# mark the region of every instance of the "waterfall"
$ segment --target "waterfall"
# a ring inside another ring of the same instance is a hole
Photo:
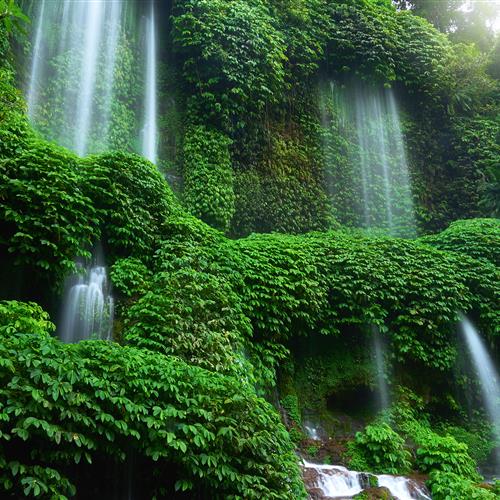
[[[371,229],[379,229],[394,236],[415,237],[415,222],[408,164],[401,124],[400,115],[395,96],[392,90],[376,88],[357,82],[344,89],[330,81],[322,90],[320,105],[323,125],[327,138],[324,143],[327,177],[333,178],[334,186],[330,194],[341,221],[348,224],[354,222],[359,226]],[[355,213],[353,217],[356,221],[343,220],[350,211]],[[332,127],[336,129],[334,134],[327,134]],[[339,135],[345,143],[339,147]],[[341,162],[350,161],[350,167]],[[347,192],[348,203],[344,200]],[[343,179],[349,174],[351,179]],[[327,116],[334,116],[330,121]],[[343,159],[339,164],[339,157]]]
[[[53,140],[81,155],[105,150],[115,146],[125,149],[136,141],[137,130],[133,99],[130,90],[137,75],[126,66],[132,58],[134,33],[127,33],[126,54],[120,53],[121,41],[127,16],[126,7],[131,4],[126,0],[84,0],[80,1],[66,0],[58,2],[43,0],[34,15],[36,29],[33,35],[31,66],[27,88],[28,112],[33,125],[49,140]],[[114,101],[122,99],[124,108],[117,111],[120,120],[119,124],[113,124]],[[110,128],[117,129],[114,135],[120,138],[117,144],[111,143]],[[117,72],[117,64],[122,64],[122,70]],[[117,83],[115,77],[119,73],[121,81]]]
[[[81,70],[81,85],[76,110],[77,121],[76,122],[74,143],[77,153],[82,156],[86,154],[92,115],[92,99],[94,95],[97,66],[98,56],[100,48],[100,40],[102,35],[103,19],[103,3],[100,1],[90,3],[86,13],[84,25],[85,32]]]
[[[142,148],[142,155],[155,164],[157,157],[157,81],[156,58],[156,36],[155,13],[155,7],[154,0],[151,1],[150,13],[146,23],[146,55],[145,78],[145,107]]]
[[[386,378],[385,347],[380,333],[377,327],[373,325],[372,328],[372,333],[373,351],[375,359],[375,365],[377,385],[377,390],[379,402],[379,409],[383,410],[389,407],[390,402],[389,391],[389,387]]]
[[[344,467],[332,465],[323,465],[315,464],[303,461],[304,479],[308,490],[315,493],[314,498],[338,498],[351,497],[360,493],[364,490],[370,488],[374,482],[379,487],[386,487],[393,496],[399,500],[430,500],[430,495],[424,486],[411,479],[399,476],[381,475],[351,471]]]
[[[307,435],[309,439],[315,440],[319,440],[321,439],[319,434],[318,429],[316,426],[309,422],[305,422],[303,428],[304,426],[304,430]]]
[[[115,66],[120,28],[120,23],[122,7],[122,2],[114,1],[111,6],[111,18],[109,24],[109,42],[107,46],[104,63],[104,69],[105,73],[104,80],[104,104],[103,108],[104,124],[106,143],[109,143],[109,131],[111,119],[113,91]]]
[[[40,63],[42,59],[42,35],[44,31],[44,26],[46,17],[45,14],[45,6],[46,0],[42,0],[37,18],[37,27],[35,33],[31,66],[30,78],[27,93],[27,98],[28,116],[32,119],[38,102],[38,91],[40,84]]]
[[[466,317],[461,317],[460,328],[466,345],[469,352],[480,383],[482,396],[485,408],[487,412],[494,430],[496,439],[500,442],[500,380],[492,359],[488,352],[486,347],[483,342],[479,333],[474,326]],[[496,455],[496,472],[500,477],[500,448],[497,448]]]
[[[109,340],[111,336],[114,308],[114,303],[109,291],[109,285],[105,266],[95,264],[85,269],[85,273],[72,276],[69,281],[63,303],[62,320],[60,326],[60,337],[63,342],[72,343],[93,338]]]

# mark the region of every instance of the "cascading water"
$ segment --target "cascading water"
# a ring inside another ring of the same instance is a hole
[[[92,115],[92,101],[95,91],[97,64],[100,46],[100,40],[103,34],[104,6],[102,2],[99,1],[90,3],[86,13],[84,23],[85,27],[83,49],[83,54],[81,68],[81,84],[78,96],[76,110],[76,123],[74,141],[76,152],[82,156],[86,153],[89,137]]]
[[[318,430],[318,428],[311,423],[309,422],[305,422],[304,425],[304,430],[308,437],[313,440],[320,440],[320,436]]]
[[[304,461],[303,466],[306,485],[309,490],[314,489],[318,489],[325,498],[338,498],[351,497],[360,493],[371,486],[375,481],[378,486],[387,488],[393,496],[399,500],[430,500],[430,497],[424,486],[411,479],[399,476],[383,475],[377,475],[352,471],[342,466],[324,465],[315,464]]]
[[[31,65],[30,79],[26,97],[28,110],[28,116],[32,118],[34,108],[36,107],[37,103],[39,89],[38,88],[40,77],[40,63],[42,59],[42,35],[44,31],[45,9],[46,0],[42,0],[40,3],[40,9],[38,15],[38,20],[33,43],[33,55]]]
[[[144,47],[139,45],[139,30],[134,20],[139,17],[137,10],[142,10],[141,3],[127,0],[64,0],[59,2],[43,0],[38,4],[27,3],[28,12],[34,21],[30,67],[26,89],[29,116],[33,124],[45,137],[82,155],[113,149],[136,151],[155,161],[157,157],[157,96],[156,81],[157,77],[155,15],[153,0],[147,17],[145,43]],[[146,54],[145,71],[138,61],[143,50]],[[137,85],[144,77],[144,86]],[[145,108],[139,109],[141,101]]]
[[[390,402],[389,389],[386,377],[385,344],[377,327],[372,326],[372,335],[373,351],[375,359],[375,374],[377,382],[377,389],[379,406],[379,410],[383,410],[389,407]]]
[[[348,156],[351,164],[351,178],[336,190],[334,185],[331,194],[335,204],[336,199],[348,193],[351,197],[350,204],[356,213],[357,225],[372,229],[380,229],[394,236],[415,237],[415,223],[408,165],[398,108],[392,89],[378,89],[356,83],[345,89],[330,82],[322,93],[321,105],[323,126],[327,129],[332,126],[332,121],[329,117],[329,113],[333,115],[337,132],[333,134],[326,134],[324,147],[326,151],[339,147],[339,132],[347,144],[341,144],[340,156]],[[327,171],[337,168],[345,172],[330,172],[330,177],[343,177],[348,169],[345,164],[339,165],[339,154],[332,155],[332,161],[326,153],[326,162],[331,161],[333,165],[326,165]],[[346,207],[335,207],[343,218]],[[335,146],[328,143],[334,140]]]
[[[113,321],[114,303],[109,291],[109,285],[105,267],[97,264],[86,269],[84,275],[79,274],[70,278],[63,302],[62,320],[59,329],[61,341],[68,343],[72,343],[93,338],[110,340]]]
[[[142,155],[155,164],[157,157],[157,81],[156,58],[156,35],[155,12],[155,5],[154,0],[152,0],[149,15],[146,24],[146,55],[145,78],[145,107],[142,147]]]
[[[479,380],[485,408],[490,419],[497,441],[500,442],[500,381],[499,376],[492,359],[478,332],[474,326],[466,317],[461,317],[460,328]],[[500,477],[500,448],[497,448],[495,459],[496,459],[495,470],[497,477]]]

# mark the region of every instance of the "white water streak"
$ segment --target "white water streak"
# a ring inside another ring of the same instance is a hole
[[[97,64],[99,53],[99,46],[102,33],[103,11],[104,4],[101,1],[89,2],[88,10],[85,21],[85,36],[81,78],[82,82],[77,106],[76,110],[77,120],[75,131],[75,137],[76,151],[81,157],[86,153],[92,114],[92,99],[96,80]]]
[[[77,283],[70,287],[63,303],[63,314],[60,333],[61,340],[67,343],[72,343],[93,338],[110,339],[114,308],[113,300],[108,291],[108,284],[105,266],[94,266],[86,271],[86,276],[77,278]]]
[[[109,135],[109,131],[111,114],[111,109],[113,94],[114,78],[118,41],[120,30],[120,24],[122,8],[122,2],[114,1],[111,5],[107,30],[109,31],[106,47],[105,64],[104,63],[105,70],[104,81],[105,85],[104,106],[103,114],[105,122],[105,130],[106,142]]]
[[[385,348],[383,340],[377,327],[373,326],[372,328],[373,340],[373,350],[375,357],[375,362],[377,385],[379,401],[379,410],[384,410],[389,407],[390,402],[389,391],[389,387],[386,378]]]
[[[42,59],[42,38],[44,30],[45,18],[45,4],[46,0],[42,0],[40,6],[40,10],[38,15],[38,19],[32,58],[32,62],[27,97],[28,116],[31,119],[34,115],[37,103],[39,86],[40,86],[40,63]]]
[[[149,17],[147,21],[146,46],[147,58],[145,72],[146,91],[145,98],[145,111],[143,133],[143,141],[142,152],[144,156],[152,162],[155,163],[157,159],[157,86],[156,53],[156,34],[155,9],[154,0],[151,3],[151,8]]]
[[[479,378],[484,404],[497,437],[500,441],[500,393],[499,376],[492,359],[479,333],[472,323],[466,317],[462,317],[460,327],[475,368]],[[496,472],[500,477],[500,450],[497,450],[496,457]]]

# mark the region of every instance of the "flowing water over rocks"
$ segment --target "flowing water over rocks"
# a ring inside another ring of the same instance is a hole
[[[349,499],[362,492],[370,493],[370,498],[388,498],[398,500],[431,500],[430,495],[425,486],[415,480],[404,477],[388,475],[378,475],[353,471],[341,466],[318,464],[303,461],[303,477],[311,500]],[[382,494],[384,492],[386,496],[376,496]]]

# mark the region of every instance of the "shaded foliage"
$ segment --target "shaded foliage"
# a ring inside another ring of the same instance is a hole
[[[82,462],[91,463],[100,456],[106,456],[120,464],[132,448],[148,462],[143,472],[151,478],[151,494],[167,494],[169,475],[164,473],[172,462],[180,465],[176,489],[191,489],[194,481],[204,483],[218,498],[303,498],[303,492],[294,455],[286,432],[269,404],[257,398],[250,387],[229,377],[223,377],[189,365],[175,358],[107,342],[93,341],[64,346],[47,333],[52,329],[45,314],[36,306],[5,302],[0,305],[1,397],[0,413],[1,417],[0,483],[5,492],[37,496],[51,492],[62,498],[74,494],[75,469],[67,467]],[[25,442],[38,444],[26,453]]]

